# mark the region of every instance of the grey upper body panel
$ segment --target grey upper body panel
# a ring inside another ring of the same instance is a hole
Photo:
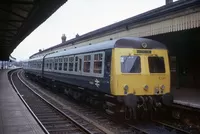
[[[149,39],[144,38],[130,37],[126,37],[124,38],[117,39],[115,40],[111,40],[99,43],[92,45],[84,46],[77,48],[71,49],[61,52],[51,54],[46,56],[45,58],[60,57],[58,56],[71,55],[76,54],[87,53],[91,52],[104,50],[108,49],[117,48],[131,48],[140,49],[144,49],[141,44],[146,42],[147,46],[145,49],[167,49],[165,45],[159,42]]]

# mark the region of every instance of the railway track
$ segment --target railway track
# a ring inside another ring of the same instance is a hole
[[[71,101],[66,102],[66,100],[67,99],[62,99],[65,101],[64,104],[68,106],[67,107],[63,105],[60,104],[60,98],[59,100],[57,99],[61,97],[55,96],[52,97],[48,95],[46,95],[50,93],[41,92],[43,91],[37,89],[42,87],[35,86],[24,79],[22,75],[21,78],[29,87],[32,87],[33,91],[35,88],[35,92],[37,92],[47,100],[61,109],[66,114],[71,116],[69,117],[74,117],[78,115],[77,119],[78,118],[81,118],[93,124],[99,128],[101,130],[106,133],[112,134],[116,133],[125,134],[146,134],[146,133],[141,130],[133,128],[131,130],[130,127],[126,127],[115,123],[108,119],[100,113],[100,114],[94,109],[90,109],[92,108],[85,105],[82,107],[80,107],[80,106],[70,102]],[[84,116],[86,115],[90,115],[92,116],[92,120]],[[105,128],[105,126],[110,126],[107,128]],[[97,121],[98,121],[98,123],[94,122]],[[75,109],[77,110],[72,110]]]
[[[98,123],[96,124],[100,124],[105,127],[109,127],[110,132],[107,131],[106,133],[131,133],[150,134],[166,133],[169,134],[188,134],[189,132],[183,130],[157,121],[147,122],[136,124],[127,123],[123,123],[111,120],[106,115],[101,113],[102,112],[97,112],[97,110],[95,109],[90,108],[92,107],[86,106],[80,107],[80,105],[71,104],[68,100],[68,102],[66,102],[66,99],[59,99],[59,101],[57,100],[56,99],[60,98],[61,97],[54,94],[55,96],[52,98],[51,96],[51,99],[53,99],[58,102],[53,102],[56,103],[64,103],[71,107],[71,108],[74,107],[69,111],[72,111],[80,115],[78,116],[84,115],[91,116],[88,118],[92,118],[92,119],[97,121],[92,124]],[[66,108],[62,108],[64,109],[63,111],[69,115],[72,113],[72,112],[70,112],[68,111],[70,110],[65,111]],[[45,94],[44,96],[48,93],[43,93]],[[92,122],[91,120],[88,122]],[[45,96],[46,100],[48,97],[46,98]],[[28,85],[30,86],[29,83]],[[31,85],[33,86],[32,83]],[[59,106],[62,107],[64,106]],[[75,109],[77,110],[72,110]]]
[[[97,128],[93,125],[88,123],[85,123],[83,120],[76,116],[72,118],[64,113],[64,112],[60,110],[48,101],[35,92],[21,80],[17,71],[13,72],[12,72],[10,76],[10,80],[13,86],[17,92],[25,102],[31,112],[37,120],[43,129],[45,133],[55,134],[68,133],[87,134],[101,134],[105,133]]]
[[[146,133],[151,134],[190,134],[190,132],[180,129],[171,125],[169,125],[165,123],[159,121],[153,120],[149,121],[141,122],[138,124],[134,125],[134,126],[129,123],[128,125],[134,127],[136,127],[140,129],[143,129]]]

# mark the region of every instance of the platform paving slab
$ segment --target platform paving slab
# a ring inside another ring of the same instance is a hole
[[[184,105],[190,107],[199,108],[200,110],[200,89],[188,88],[183,88],[177,89],[173,88],[172,91],[172,93],[174,97],[174,103]]]
[[[41,128],[28,110],[23,103],[15,91],[12,87],[8,79],[7,74],[9,70],[0,70],[0,134],[44,134],[43,130]]]

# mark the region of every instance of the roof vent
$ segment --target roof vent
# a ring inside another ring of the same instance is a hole
[[[62,39],[62,43],[66,42],[66,37],[64,33],[61,38]]]

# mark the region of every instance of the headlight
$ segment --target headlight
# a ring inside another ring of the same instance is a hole
[[[155,94],[159,94],[159,88],[157,86],[154,91]]]
[[[129,85],[124,85],[124,90],[127,91],[129,87],[127,86]]]
[[[162,84],[160,87],[161,90],[164,90],[165,88],[164,84],[163,86]]]
[[[147,86],[149,85],[146,85],[142,88],[146,91],[147,91],[149,87]]]
[[[124,85],[124,94],[127,94],[128,93],[128,89],[129,89],[128,85]]]

